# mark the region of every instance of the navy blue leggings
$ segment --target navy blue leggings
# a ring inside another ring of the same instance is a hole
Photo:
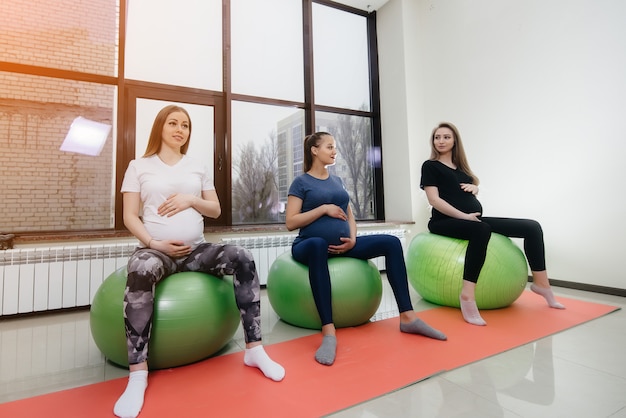
[[[546,269],[545,262],[545,251],[542,228],[539,223],[533,220],[523,219],[488,217],[482,217],[480,222],[452,218],[429,222],[428,227],[432,233],[460,239],[468,240],[468,245],[466,253],[464,268],[464,280],[476,283],[485,261],[487,247],[492,232],[511,237],[524,239],[524,250],[529,264],[532,271],[542,271]]]
[[[295,260],[309,267],[309,278],[315,303],[323,325],[332,324],[331,285],[328,264],[328,257],[350,257],[365,260],[381,256],[385,257],[387,277],[393,291],[400,313],[413,309],[410,298],[407,280],[407,275],[402,246],[399,239],[392,235],[378,234],[357,237],[355,246],[350,250],[340,255],[332,255],[328,253],[328,243],[322,238],[308,238],[301,241],[292,246],[292,255]]]

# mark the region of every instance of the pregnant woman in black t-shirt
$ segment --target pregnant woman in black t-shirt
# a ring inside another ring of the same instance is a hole
[[[478,192],[478,180],[469,167],[460,136],[456,127],[450,123],[441,123],[433,131],[430,139],[431,149],[431,158],[423,163],[420,187],[424,189],[432,209],[432,215],[428,225],[429,230],[433,233],[469,241],[465,259],[462,290],[460,296],[460,304],[463,317],[467,322],[476,325],[486,325],[476,305],[474,292],[477,280],[485,260],[487,247],[492,231],[506,236],[524,239],[524,250],[532,272],[533,280],[531,290],[544,297],[551,308],[564,309],[562,304],[556,301],[551,289],[546,270],[543,234],[540,224],[535,220],[487,217],[482,216],[482,207],[476,196]]]

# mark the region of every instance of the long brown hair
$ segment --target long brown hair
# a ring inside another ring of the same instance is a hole
[[[169,115],[175,112],[181,112],[185,114],[189,121],[189,136],[185,144],[180,149],[181,153],[186,155],[190,141],[192,129],[191,119],[187,111],[182,107],[175,105],[168,105],[159,111],[159,112],[155,118],[149,138],[145,153],[144,153],[143,157],[148,157],[157,154],[160,150],[162,143],[162,137],[163,127],[165,124]]]
[[[317,132],[304,137],[303,154],[304,155],[303,162],[303,172],[305,173],[309,171],[312,167],[313,161],[313,156],[311,151],[311,147],[318,146],[323,136],[333,136],[327,132]]]
[[[452,131],[454,143],[452,150],[452,163],[456,165],[458,169],[462,171],[472,178],[472,184],[479,185],[479,178],[474,174],[469,165],[467,158],[459,132],[455,125],[449,122],[440,122],[432,131],[430,138],[431,153],[430,160],[438,160],[440,154],[434,145],[434,139],[436,131],[441,128],[447,128]]]

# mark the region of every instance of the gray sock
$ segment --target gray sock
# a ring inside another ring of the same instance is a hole
[[[443,340],[447,340],[446,335],[439,331],[433,328],[420,319],[418,318],[413,321],[409,323],[400,323],[400,328],[401,332],[413,334],[418,334],[426,336],[434,339]]]
[[[334,362],[335,358],[337,341],[335,336],[327,335],[323,336],[323,340],[321,345],[316,352],[315,357],[316,361],[321,364],[331,366]]]

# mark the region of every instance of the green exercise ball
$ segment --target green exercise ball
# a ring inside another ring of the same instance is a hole
[[[368,322],[378,309],[382,296],[382,283],[379,270],[373,262],[346,257],[329,258],[328,265],[331,279],[333,320],[337,328],[357,326]],[[313,329],[321,329],[321,321],[314,302],[309,280],[308,267],[293,260],[291,253],[287,252],[278,257],[273,263],[268,274],[266,289],[269,301],[272,307],[281,319],[288,323],[299,327]]]
[[[407,269],[409,281],[415,290],[427,301],[444,306],[460,307],[459,297],[462,286],[465,255],[467,247],[467,240],[456,239],[427,232],[419,234],[412,239],[407,252]],[[492,232],[487,251],[486,260],[479,276],[475,292],[478,309],[494,309],[509,306],[522,294],[528,281],[528,267],[522,250],[507,237]]]
[[[233,337],[239,325],[239,312],[235,301],[232,280],[228,275],[222,279],[204,273],[194,272],[181,272],[169,276],[156,286],[153,324],[149,349],[149,368],[154,369],[161,369],[179,366],[195,362],[211,356],[224,347]],[[128,366],[125,330],[123,315],[123,301],[126,282],[126,267],[117,270],[105,279],[94,296],[90,311],[90,326],[93,339],[98,347],[108,360],[122,366]]]

